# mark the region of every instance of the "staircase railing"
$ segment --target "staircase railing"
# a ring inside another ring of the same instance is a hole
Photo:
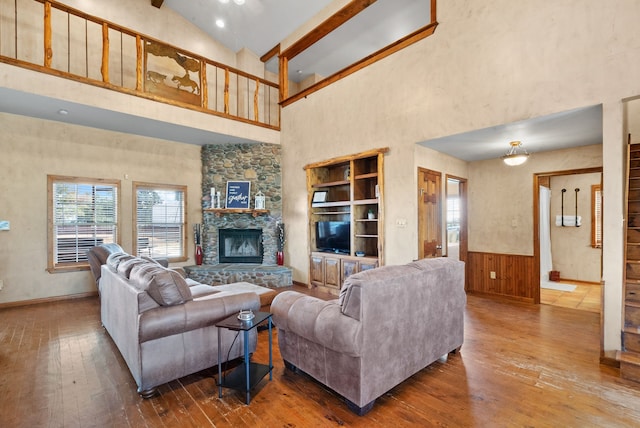
[[[87,14],[54,1],[42,0],[0,0],[0,62],[6,63],[153,100],[277,130],[280,126],[279,88],[278,84],[170,45],[121,26]]]

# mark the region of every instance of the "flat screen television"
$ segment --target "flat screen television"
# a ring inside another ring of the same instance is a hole
[[[319,251],[332,252],[346,254],[350,254],[350,222],[346,221],[318,221],[316,224],[316,246]]]

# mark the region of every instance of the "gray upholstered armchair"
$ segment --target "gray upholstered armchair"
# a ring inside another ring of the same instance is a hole
[[[325,301],[293,291],[286,291],[276,296],[271,306],[274,322],[278,329],[278,340],[281,354],[288,368],[303,371],[346,398],[348,406],[361,416],[371,409],[376,398],[446,354],[459,350],[463,342],[463,327],[466,296],[464,289],[464,262],[445,258],[426,259],[400,266],[387,266],[358,273],[349,277],[343,285],[339,299]]]

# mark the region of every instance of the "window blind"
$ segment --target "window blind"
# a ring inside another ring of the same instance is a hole
[[[87,263],[86,251],[94,246],[104,243],[112,243],[117,241],[117,187],[113,185],[74,182],[54,181],[52,187],[53,201],[53,252],[54,266],[72,263]]]
[[[181,188],[174,188],[142,186],[136,188],[136,229],[135,238],[137,255],[145,255],[154,257],[180,258],[185,254],[184,244],[185,240],[185,190]]]

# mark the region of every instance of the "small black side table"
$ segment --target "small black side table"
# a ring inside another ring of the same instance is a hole
[[[246,404],[248,405],[251,399],[250,392],[262,379],[268,372],[271,381],[273,368],[272,357],[272,314],[267,312],[257,312],[252,320],[246,321],[238,320],[238,314],[234,314],[215,324],[218,329],[218,377],[219,397],[222,397],[222,387],[245,391],[246,395]],[[244,332],[244,362],[222,378],[222,351],[220,329],[225,328],[231,330]],[[249,345],[249,331],[265,321],[268,320],[269,349],[269,366],[262,364],[250,362]]]

